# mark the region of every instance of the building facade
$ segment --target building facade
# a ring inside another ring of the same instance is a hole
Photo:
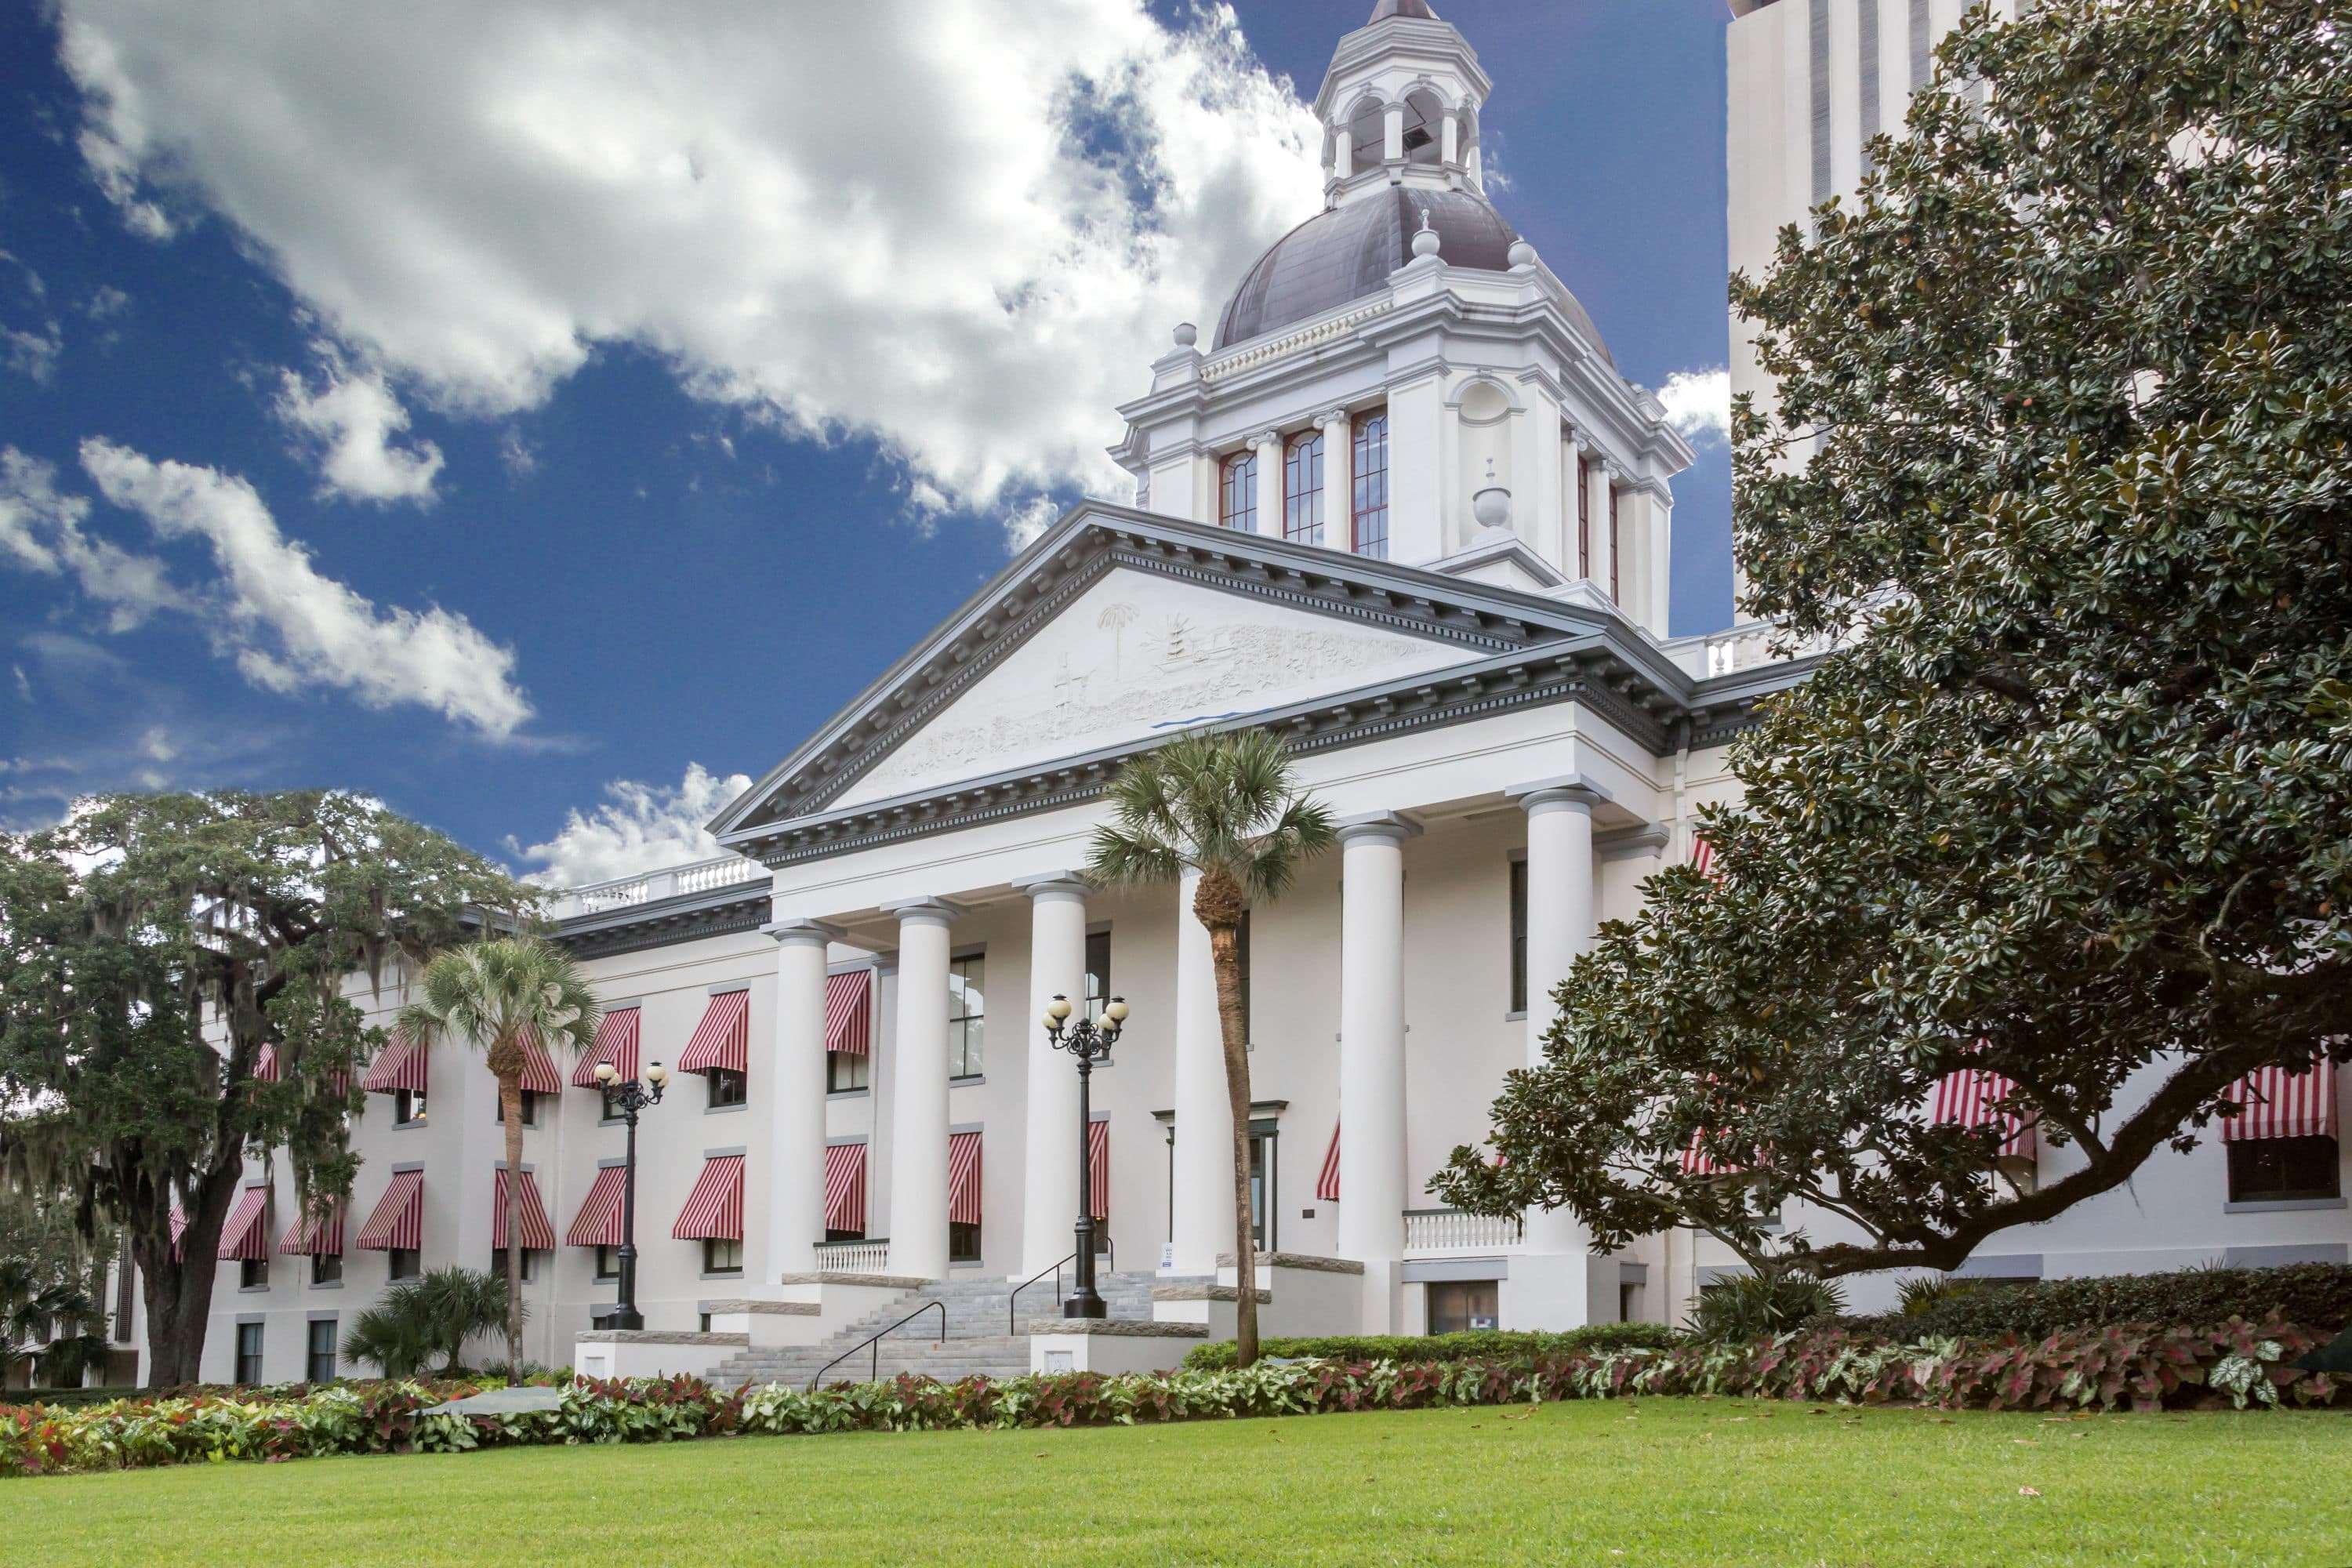
[[[593,1055],[535,1067],[521,1176],[536,1206],[517,1239],[502,1235],[502,1135],[490,1077],[461,1044],[392,1047],[373,1066],[353,1141],[365,1163],[342,1214],[304,1222],[282,1163],[255,1162],[250,1198],[226,1233],[206,1374],[278,1379],[329,1373],[341,1331],[394,1278],[449,1263],[491,1268],[510,1238],[526,1248],[530,1357],[566,1363],[615,1294],[625,1131],[593,1072],[669,1064],[672,1087],[638,1125],[639,1307],[687,1364],[763,1375],[762,1342],[832,1347],[926,1295],[986,1286],[1007,1327],[1052,1310],[1051,1287],[1010,1292],[1071,1253],[1085,1148],[1111,1269],[1159,1319],[1215,1324],[1231,1227],[1231,1133],[1207,942],[1183,887],[1107,893],[1079,876],[1110,774],[1174,730],[1264,725],[1291,742],[1304,783],[1342,820],[1342,844],[1246,928],[1252,1211],[1277,1331],[1400,1331],[1674,1318],[1727,1258],[1684,1232],[1601,1254],[1565,1215],[1496,1221],[1443,1211],[1425,1188],[1456,1144],[1479,1144],[1504,1073],[1538,1055],[1551,990],[1603,921],[1634,913],[1650,873],[1692,854],[1695,809],[1737,797],[1724,757],[1759,699],[1804,678],[1810,660],[1769,656],[1760,628],[1669,637],[1672,479],[1692,458],[1654,398],[1622,376],[1583,307],[1485,197],[1478,125],[1493,87],[1464,37],[1420,0],[1387,0],[1339,45],[1321,91],[1327,204],[1252,267],[1207,333],[1180,326],[1113,451],[1135,479],[1133,504],[1082,503],[714,822],[726,858],[566,893],[554,912],[608,1010]],[[1986,1251],[1985,1272],[2059,1274],[2147,1268],[2211,1257],[2345,1256],[2341,1199],[2231,1189],[2230,1157],[2204,1149],[2156,1162],[2139,1185]],[[1046,1047],[1039,1016],[1056,994],[1097,1005],[1117,994],[1132,1011],[1082,1134],[1075,1071]],[[399,974],[362,1000],[385,1022],[404,996]]]

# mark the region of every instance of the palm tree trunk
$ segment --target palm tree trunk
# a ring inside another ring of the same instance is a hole
[[[1250,1366],[1258,1355],[1257,1295],[1249,1183],[1250,1119],[1252,1093],[1240,978],[1237,926],[1226,924],[1209,929],[1233,1132],[1234,1226],[1234,1253],[1236,1263],[1236,1365]]]
[[[504,1124],[505,1158],[507,1170],[504,1264],[507,1289],[505,1319],[509,1387],[520,1384],[522,1300],[520,1296],[521,1217],[521,1166],[522,1146],[521,1091],[519,1073],[501,1073],[498,1081]]]

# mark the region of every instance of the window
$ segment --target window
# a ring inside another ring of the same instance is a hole
[[[1293,439],[1286,450],[1284,500],[1284,538],[1297,542],[1319,545],[1323,541],[1324,438],[1320,432]]]
[[[1619,1321],[1633,1322],[1641,1321],[1642,1301],[1643,1287],[1641,1283],[1621,1280],[1618,1290]]]
[[[1227,459],[1223,467],[1221,488],[1219,521],[1222,526],[1254,532],[1256,527],[1256,458],[1255,453],[1242,453]]]
[[[747,1073],[723,1068],[713,1068],[708,1074],[708,1107],[714,1109],[745,1105],[748,1098]]]
[[[1085,942],[1085,1016],[1091,1021],[1100,1021],[1110,994],[1110,932],[1089,933]]]
[[[2229,1201],[2235,1203],[2336,1198],[2341,1196],[2338,1142],[2335,1137],[2318,1136],[2242,1140],[2227,1144]]]
[[[1577,465],[1576,482],[1578,532],[1578,551],[1576,575],[1589,579],[1591,555],[1591,459],[1580,456]]]
[[[614,1089],[600,1086],[602,1106],[600,1114],[602,1121],[609,1122],[623,1120],[624,1112],[620,1100]]]
[[[520,1252],[520,1279],[526,1283],[535,1278],[537,1253],[527,1247]],[[488,1269],[494,1278],[504,1280],[506,1272],[506,1249],[493,1249],[489,1259]]]
[[[739,1238],[708,1237],[703,1240],[703,1271],[707,1274],[740,1274],[743,1267],[743,1242]]]
[[[319,1286],[340,1282],[342,1279],[343,1260],[340,1254],[317,1253],[310,1257],[310,1281],[312,1286]]]
[[[975,955],[952,961],[950,969],[949,1043],[951,1079],[979,1078],[984,1072],[984,955]]]
[[[950,1222],[950,1263],[979,1263],[982,1259],[982,1225]]]
[[[1498,1322],[1497,1283],[1492,1280],[1476,1281],[1431,1281],[1427,1286],[1427,1329],[1431,1335],[1495,1329]]]
[[[421,1271],[419,1252],[415,1249],[393,1248],[388,1250],[388,1279],[400,1280],[418,1278]]]
[[[617,1280],[620,1270],[617,1246],[601,1245],[594,1247],[594,1279],[599,1281]]]
[[[264,1325],[260,1323],[239,1323],[236,1328],[234,1382],[241,1385],[259,1384],[263,1379]]]
[[[541,1097],[533,1091],[525,1090],[520,1093],[520,1124],[530,1128],[538,1125],[538,1101]],[[502,1097],[494,1100],[494,1123],[504,1125],[504,1107]]]
[[[827,1067],[827,1092],[843,1092],[866,1089],[869,1085],[869,1056],[862,1053],[829,1052]]]
[[[1274,1219],[1279,1198],[1276,1153],[1276,1134],[1270,1131],[1254,1130],[1250,1141],[1250,1197],[1254,1249],[1264,1252],[1276,1250],[1274,1237],[1277,1234]]]
[[[1620,491],[1612,483],[1609,492],[1607,521],[1611,552],[1609,581],[1609,596],[1613,604],[1622,602],[1620,587],[1622,566],[1622,552],[1620,524]]]
[[[423,1122],[427,1119],[426,1094],[419,1090],[400,1089],[395,1091],[394,1098],[396,1126]]]
[[[1388,418],[1384,409],[1362,416],[1355,423],[1352,468],[1351,548],[1355,553],[1380,559],[1387,559],[1389,543]]]
[[[269,1285],[268,1258],[246,1258],[239,1260],[239,1289],[265,1289]]]
[[[1528,1010],[1528,863],[1523,859],[1514,859],[1509,866],[1509,943],[1510,952],[1509,1012],[1523,1014]]]
[[[338,1375],[336,1335],[338,1321],[331,1318],[313,1320],[309,1322],[305,1377],[311,1383],[332,1382]]]

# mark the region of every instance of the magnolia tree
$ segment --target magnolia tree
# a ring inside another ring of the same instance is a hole
[[[2021,25],[1964,24],[1854,202],[1819,209],[1811,238],[1785,230],[1769,276],[1733,282],[1779,399],[1736,413],[1738,532],[1752,611],[1802,638],[1853,633],[1734,747],[1744,805],[1706,815],[1720,881],[1682,867],[1652,879],[1648,908],[1573,967],[1541,1068],[1513,1075],[1496,1108],[1492,1151],[1458,1151],[1437,1189],[1471,1208],[1568,1207],[1608,1247],[1677,1224],[1711,1229],[1761,1263],[1775,1250],[1824,1277],[1906,1266],[1952,1268],[1996,1230],[2046,1219],[2129,1180],[2153,1154],[2210,1136],[2250,1070],[2352,1054],[2352,43],[2329,0],[2049,0]],[[1933,1124],[1933,1086],[1967,1068],[2014,1085],[2000,1105],[2070,1151],[2040,1186],[1990,1179],[1999,1131]],[[1836,1238],[1766,1239],[1758,1216],[1789,1196],[1851,1223]]]
[[[464,935],[468,910],[513,916],[530,896],[493,866],[439,835],[349,795],[308,793],[128,795],[93,800],[54,829],[0,837],[0,1155],[27,1190],[66,1193],[85,1236],[113,1221],[127,1237],[143,1288],[152,1384],[167,1385],[197,1380],[221,1231],[241,1184],[245,1156],[281,1148],[291,1157],[298,1205],[319,1205],[348,1194],[354,1168],[346,1120],[359,1107],[358,1070],[383,1038],[345,992]]]

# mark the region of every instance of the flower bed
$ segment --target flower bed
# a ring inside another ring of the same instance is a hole
[[[0,1406],[0,1476],[237,1459],[271,1460],[336,1454],[457,1450],[492,1446],[665,1441],[736,1434],[805,1435],[841,1431],[1065,1426],[1650,1395],[1750,1396],[1847,1403],[1912,1401],[1948,1407],[2062,1409],[2153,1408],[2221,1396],[2237,1407],[2330,1404],[2352,1383],[2291,1366],[2315,1340],[2293,1325],[2233,1321],[2211,1331],[2120,1325],[2022,1340],[1895,1342],[1834,1331],[1794,1333],[1739,1345],[1685,1343],[1663,1350],[1627,1348],[1452,1361],[1314,1361],[1114,1377],[1087,1373],[943,1384],[912,1378],[809,1392],[779,1384],[723,1394],[691,1377],[573,1382],[556,1410],[484,1417],[420,1415],[450,1393],[411,1383],[331,1385],[291,1399],[201,1396],[130,1401],[79,1410]]]

